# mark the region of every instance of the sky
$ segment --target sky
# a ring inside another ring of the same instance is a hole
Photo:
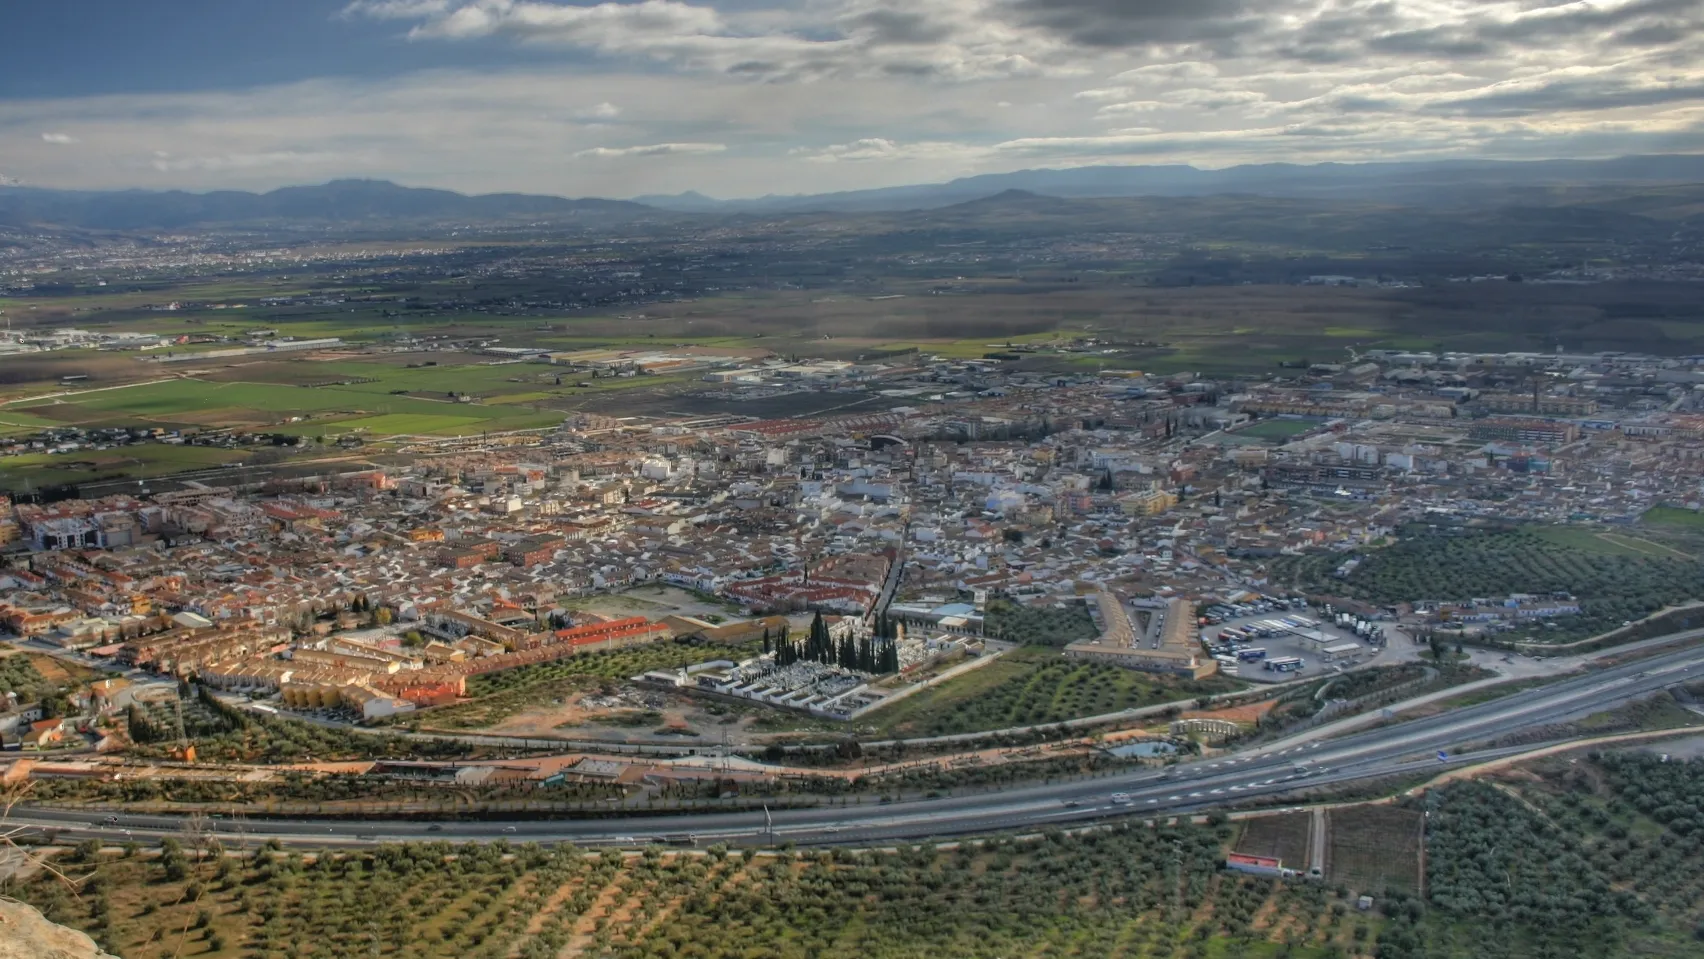
[[[1704,152],[1704,0],[619,0],[155,0],[2,0],[0,17],[0,176],[24,185],[76,189],[264,189],[356,176],[459,190],[616,197],[695,190],[720,198],[822,192],[925,182],[1017,169],[1108,164],[1366,161],[1472,157],[1515,159]]]

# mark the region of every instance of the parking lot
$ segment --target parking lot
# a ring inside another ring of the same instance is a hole
[[[1323,611],[1312,609],[1292,610],[1274,609],[1230,618],[1221,623],[1203,627],[1200,636],[1210,645],[1221,645],[1220,635],[1225,629],[1234,628],[1249,631],[1253,624],[1302,617],[1317,622],[1317,626],[1297,631],[1284,631],[1264,637],[1253,636],[1238,647],[1265,649],[1265,659],[1238,663],[1237,671],[1233,674],[1224,666],[1226,674],[1257,683],[1278,683],[1297,678],[1312,678],[1333,674],[1370,658],[1379,652],[1380,648],[1356,637],[1352,632],[1326,625]],[[1298,657],[1305,663],[1301,668],[1287,672],[1265,669],[1265,662]],[[1353,644],[1356,651],[1328,654],[1324,651]]]

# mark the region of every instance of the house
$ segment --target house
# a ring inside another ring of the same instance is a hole
[[[22,747],[26,749],[43,749],[48,748],[62,741],[66,734],[66,725],[63,718],[48,718],[30,723],[28,730],[21,738]]]
[[[414,703],[404,699],[396,698],[367,686],[356,685],[342,687],[343,702],[346,707],[359,712],[363,721],[371,721],[413,711],[416,707]]]

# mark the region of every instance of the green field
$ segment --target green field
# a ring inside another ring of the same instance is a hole
[[[1536,528],[1533,532],[1546,542],[1589,554],[1630,557],[1666,557],[1686,559],[1691,557],[1670,547],[1623,532],[1602,530],[1578,526],[1549,526]]]
[[[19,412],[32,417],[72,425],[135,425],[181,427],[232,426],[300,435],[365,430],[377,436],[400,433],[462,434],[553,426],[564,417],[559,413],[421,398],[343,387],[310,387],[265,383],[181,379],[133,386],[89,391],[44,400],[26,398],[0,408],[0,418]],[[316,368],[319,364],[300,364],[323,379],[332,378]],[[304,419],[291,425],[292,416]]]
[[[1660,506],[1649,510],[1640,518],[1643,524],[1692,530],[1704,529],[1704,511],[1697,511],[1683,508]]]
[[[0,489],[12,490],[37,489],[66,484],[127,477],[148,478],[241,462],[250,456],[249,451],[147,443],[102,450],[84,450],[51,455],[45,453],[0,457]]]
[[[13,410],[0,408],[0,436],[13,435],[27,435],[57,425],[54,421]]]

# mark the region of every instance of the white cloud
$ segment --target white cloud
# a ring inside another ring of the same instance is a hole
[[[606,121],[618,117],[622,112],[620,108],[612,103],[605,101],[580,111],[576,116],[581,120]]]
[[[1219,68],[1210,63],[1197,61],[1179,61],[1150,64],[1124,71],[1114,76],[1113,80],[1128,81],[1199,81],[1216,77],[1220,74]]]
[[[534,40],[547,40],[616,50],[643,47],[647,38],[712,35],[724,29],[721,17],[714,9],[670,0],[640,0],[634,3],[607,2],[589,6],[565,5],[525,0],[481,0],[449,11],[430,13],[426,22],[411,30],[411,37],[461,39],[504,33]]]
[[[721,153],[727,150],[727,145],[716,143],[689,143],[661,143],[614,148],[606,147],[598,147],[582,150],[572,154],[577,158],[598,158],[645,157],[679,155],[701,155]]]
[[[52,144],[63,145],[75,144],[79,142],[77,138],[65,133],[57,132],[44,132],[40,135],[42,141]]]
[[[857,162],[862,161],[904,161],[926,159],[944,159],[967,160],[985,154],[987,149],[959,143],[935,141],[903,143],[880,137],[860,139],[846,143],[814,148],[796,148],[789,153],[815,163]]]
[[[1119,101],[1124,100],[1132,95],[1134,91],[1133,87],[1122,86],[1118,87],[1091,89],[1079,91],[1072,96],[1076,99],[1097,102]]]
[[[379,19],[415,19],[442,15],[451,9],[451,0],[354,0],[341,12],[343,17],[363,16]]]
[[[221,172],[279,168],[294,169],[331,166],[342,162],[348,158],[339,153],[284,151],[261,153],[238,153],[221,155],[175,156],[165,151],[155,151],[149,165],[155,170],[164,173],[191,171],[198,172]]]
[[[1096,112],[1096,116],[1103,119],[1121,117],[1154,112],[1166,109],[1173,104],[1152,100],[1143,100],[1109,104],[1102,107]]]

